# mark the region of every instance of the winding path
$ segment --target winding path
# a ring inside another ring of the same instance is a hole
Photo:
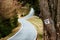
[[[26,20],[30,18],[34,15],[34,9],[32,7],[28,15],[20,19],[18,19],[18,23],[19,21],[22,25],[21,24],[21,29],[14,35],[7,40],[36,40],[37,34],[36,28],[35,30],[33,23],[32,25],[29,21]]]

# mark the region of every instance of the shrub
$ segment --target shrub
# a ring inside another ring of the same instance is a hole
[[[17,15],[16,15],[11,19],[12,18],[6,19],[4,20],[0,15],[0,38],[4,37],[10,34],[13,28],[17,27],[18,23],[17,25],[18,21],[17,19],[18,19]]]

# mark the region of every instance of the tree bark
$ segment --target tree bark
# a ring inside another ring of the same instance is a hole
[[[57,17],[56,15],[57,21],[57,30],[58,28],[57,33],[57,40],[60,40],[60,0],[58,0],[58,4],[57,11]]]
[[[54,25],[54,23],[51,17],[50,11],[49,10],[48,1],[46,0],[40,0],[40,9],[41,13],[40,14],[42,15],[42,19],[44,23],[44,28],[47,32],[47,36],[46,35],[44,36],[44,40],[56,40],[56,31]],[[45,34],[46,34],[45,32],[44,35]],[[46,38],[45,39],[45,37],[46,37]]]

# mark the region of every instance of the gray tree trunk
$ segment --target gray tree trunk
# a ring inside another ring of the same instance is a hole
[[[51,17],[51,15],[48,4],[48,0],[40,0],[40,9],[41,13],[40,14],[42,15],[42,19],[44,23],[44,36],[45,34],[44,39],[45,40],[56,40],[56,31],[54,26],[54,22]],[[46,30],[46,31],[45,32],[45,30]]]

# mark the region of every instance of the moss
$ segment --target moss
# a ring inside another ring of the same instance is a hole
[[[18,24],[17,25],[18,21],[18,18],[16,14],[13,18],[11,18],[4,20],[1,16],[0,19],[0,38],[4,37],[10,34],[13,28],[14,29]]]

